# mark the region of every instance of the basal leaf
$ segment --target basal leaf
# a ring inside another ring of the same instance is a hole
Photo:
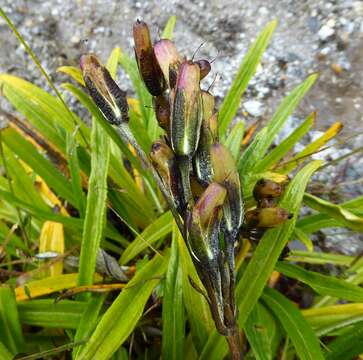
[[[224,100],[220,108],[219,115],[219,132],[222,139],[225,134],[232,120],[236,114],[240,105],[240,101],[243,94],[247,87],[249,82],[256,70],[262,56],[269,42],[276,25],[276,21],[271,21],[264,29],[250,48],[244,59]]]
[[[330,276],[325,275],[312,271],[305,270],[305,269],[296,265],[285,262],[279,262],[276,266],[276,270],[284,274],[285,276],[294,278],[308,285],[321,295],[327,295],[351,301],[363,302],[363,288],[348,282],[347,281]]]
[[[128,337],[134,329],[142,315],[146,303],[152,291],[159,281],[157,278],[161,276],[165,273],[168,261],[167,256],[161,257],[157,255],[149,263],[142,268],[128,284],[128,285],[118,296],[102,317],[91,337],[76,360],[86,360],[90,359],[107,360],[112,356]]]
[[[125,264],[127,263],[145,249],[152,246],[156,241],[169,234],[172,230],[172,215],[170,212],[166,212],[157,219],[152,223],[140,234],[130,244],[124,251],[121,258],[120,263]]]
[[[13,356],[23,351],[25,345],[22,331],[19,319],[18,310],[16,304],[15,297],[12,289],[6,285],[1,287],[0,288],[0,341],[4,346]],[[2,350],[6,353],[5,349]]]
[[[164,359],[179,360],[185,360],[185,322],[183,296],[183,277],[178,245],[177,239],[175,236],[175,231],[172,232],[174,236],[172,241],[171,252],[166,278],[163,301],[162,314],[163,324],[162,347],[162,356]]]
[[[92,128],[92,133],[91,144],[92,148],[91,161],[91,173],[88,188],[86,212],[83,231],[79,270],[78,285],[87,285],[92,284],[96,263],[96,257],[104,231],[105,221],[107,194],[107,178],[109,159],[109,140],[106,133],[98,123],[94,120]]]
[[[263,294],[262,298],[264,302],[272,311],[279,320],[285,329],[295,348],[299,359],[304,360],[323,360],[324,358],[320,348],[319,341],[312,329],[306,321],[301,313],[291,302],[278,292],[272,289],[266,288]]]

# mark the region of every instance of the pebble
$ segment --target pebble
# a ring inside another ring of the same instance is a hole
[[[251,116],[258,117],[262,116],[264,112],[264,108],[263,104],[259,101],[254,100],[251,100],[244,102],[243,106],[244,108]]]
[[[323,25],[320,29],[318,33],[319,39],[324,42],[326,41],[333,36],[335,32],[333,28],[327,25]]]

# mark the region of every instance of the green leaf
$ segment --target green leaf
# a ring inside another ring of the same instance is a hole
[[[105,299],[107,295],[101,294],[93,294],[84,308],[83,312],[81,315],[77,326],[77,330],[74,339],[75,343],[76,342],[89,338],[89,337],[96,326],[99,314]],[[82,350],[85,345],[81,345],[74,348],[73,351],[72,358],[75,360]],[[80,315],[80,311],[78,314]]]
[[[157,278],[161,276],[165,273],[168,261],[167,256],[161,257],[157,255],[148,264],[142,267],[124,290],[118,296],[102,317],[91,337],[76,360],[86,360],[91,359],[104,360],[108,360],[112,355],[123,343],[133,331],[142,315],[147,301],[150,296],[152,291],[159,281]]]
[[[8,128],[2,132],[2,137],[4,142],[8,147],[12,151],[19,156],[19,158],[29,165],[47,184],[50,187],[60,196],[67,200],[72,204],[76,206],[76,204],[70,184],[60,171],[56,168],[42,155],[38,151],[31,143],[26,140],[13,129],[12,128]]]
[[[7,176],[10,176],[12,180],[12,186],[14,193],[14,195],[20,198],[29,203],[31,203],[40,208],[44,210],[48,210],[49,209],[34,186],[34,182],[30,175],[28,175],[23,166],[15,157],[12,151],[11,151],[6,147],[4,147],[4,151],[6,166]]]
[[[73,193],[77,204],[77,208],[79,211],[81,218],[84,218],[85,214],[86,204],[86,198],[84,194],[82,186],[81,173],[77,150],[77,144],[73,135],[67,134],[67,148],[68,164],[70,172],[71,181]]]
[[[263,301],[271,310],[280,321],[294,346],[299,359],[304,360],[315,360],[324,359],[323,355],[320,348],[319,341],[312,329],[306,321],[299,310],[287,299],[283,295],[272,289],[266,288],[262,296]]]
[[[344,255],[338,254],[334,254],[319,252],[309,252],[296,250],[292,250],[289,255],[286,259],[293,262],[304,262],[312,264],[332,264],[340,266],[348,266],[352,263],[355,258],[351,256]]]
[[[174,28],[176,23],[176,16],[172,15],[174,16],[170,16],[164,28],[161,38],[164,39],[170,39],[170,41],[173,37]]]
[[[305,194],[304,199],[304,203],[315,210],[319,211],[321,213],[326,214],[330,216],[339,222],[344,226],[356,231],[363,232],[363,217],[357,216],[350,211],[339,205],[334,204],[330,202],[319,198],[310,194]]]
[[[321,165],[321,161],[314,161],[303,168],[294,178],[287,187],[279,206],[286,209],[295,216],[293,219],[274,229],[268,230],[261,239],[242,277],[237,286],[236,290],[237,302],[239,306],[239,321],[241,327],[246,319],[256,303],[263,290],[268,279],[274,268],[280,254],[292,234],[300,208],[302,198],[309,179],[315,170]]]
[[[273,142],[275,137],[279,132],[288,118],[317,79],[317,74],[312,74],[301,84],[293,89],[287,97],[286,96],[276,111],[273,117],[268,123],[269,124],[257,134],[252,142],[239,159],[238,166],[240,173],[244,175],[253,171],[259,165],[257,165],[261,160]],[[248,195],[249,191],[244,192]]]
[[[272,360],[271,342],[273,337],[271,326],[275,326],[273,317],[269,314],[267,309],[261,304],[258,302],[251,312],[248,318],[247,317],[245,328],[244,328],[247,339],[250,345],[257,360]]]
[[[303,231],[297,227],[295,227],[293,235],[295,237],[303,244],[304,244],[307,250],[311,252],[313,251],[314,247],[313,243],[309,236]]]
[[[15,298],[14,294],[11,288],[7,286],[2,286],[0,289],[0,340],[5,347],[14,355],[23,351],[25,345],[21,327]]]
[[[83,231],[79,270],[78,285],[88,285],[93,283],[93,276],[95,269],[97,253],[103,233],[105,223],[105,219],[107,195],[107,178],[109,159],[109,140],[107,135],[97,121],[93,121],[91,143],[92,148],[91,161],[91,172],[88,189],[86,213]]]
[[[13,360],[13,354],[6,348],[4,344],[0,341],[0,358],[3,360]]]
[[[258,164],[255,169],[256,172],[261,172],[271,168],[272,166],[276,164],[286,155],[288,151],[292,149],[295,144],[306,134],[313,125],[316,117],[316,113],[311,113],[302,124],[298,127],[285,139],[277,146],[264,157]]]
[[[20,321],[22,324],[51,328],[77,329],[81,316],[81,315],[85,308],[85,303],[77,301],[63,300],[56,302],[52,299],[41,299],[39,300],[32,300],[20,302],[18,304],[18,309]]]
[[[244,134],[244,130],[245,126],[244,122],[238,122],[233,128],[228,136],[224,142],[224,145],[228,147],[236,161],[239,157],[241,149],[241,146]]]
[[[223,138],[232,120],[236,114],[240,105],[240,101],[243,94],[246,89],[249,82],[256,70],[262,56],[269,42],[276,25],[276,21],[271,21],[264,29],[250,48],[241,65],[229,91],[226,96],[220,108],[218,120],[219,122],[219,127],[220,137]]]
[[[184,349],[185,347],[185,322],[183,296],[183,279],[181,263],[179,252],[177,239],[175,236],[175,231],[173,231],[173,235],[171,250],[171,254],[167,271],[164,292],[162,312],[163,325],[162,346],[162,359],[181,360],[185,359]]]
[[[339,336],[333,341],[327,345],[326,357],[324,358],[327,360],[331,360],[352,359],[363,352],[363,320],[350,328],[341,335]]]
[[[140,234],[130,244],[124,251],[120,260],[120,263],[123,265],[127,263],[136,256],[142,252],[146,248],[150,247],[154,250],[152,246],[156,241],[169,234],[172,230],[172,220],[173,218],[170,210],[162,215],[152,223]]]
[[[351,301],[359,302],[363,302],[363,288],[348,282],[347,281],[330,276],[320,274],[316,272],[306,270],[302,267],[284,262],[278,262],[275,269],[287,276],[298,280],[308,285],[318,293],[322,295],[327,295]]]

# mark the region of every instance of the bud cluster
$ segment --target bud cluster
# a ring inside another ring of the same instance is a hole
[[[152,147],[150,158],[184,224],[183,234],[199,275],[207,291],[208,302],[218,331],[224,335],[229,335],[230,331],[236,327],[236,310],[234,300],[234,246],[243,218],[243,203],[240,181],[235,162],[230,152],[218,139],[218,116],[215,106],[214,96],[209,92],[201,89],[201,82],[211,70],[211,63],[206,60],[189,60],[181,55],[172,41],[165,39],[158,40],[153,44],[146,24],[137,20],[133,29],[136,59],[141,77],[153,98],[156,116],[160,126],[164,129],[166,134],[164,138],[155,142]]]
[[[293,215],[284,209],[277,207],[277,202],[281,195],[283,190],[281,185],[269,179],[260,179],[256,184],[253,191],[253,195],[257,203],[257,207],[255,209],[247,211],[245,215],[245,221],[242,228],[242,233],[244,237],[254,240],[257,240],[267,229],[279,226],[279,225],[292,218]]]

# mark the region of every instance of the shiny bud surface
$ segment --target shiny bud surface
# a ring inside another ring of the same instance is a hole
[[[161,69],[165,80],[167,84],[170,88],[174,87],[176,82],[178,69],[181,62],[181,57],[176,47],[172,41],[167,39],[161,39],[154,44],[154,53],[159,65]]]
[[[122,91],[117,85],[106,68],[101,63],[95,55],[91,54],[81,55],[80,66],[86,86],[92,98],[107,120],[112,124],[120,124],[124,121],[128,121],[128,106],[126,98],[126,92]]]
[[[282,190],[282,186],[279,184],[271,180],[267,179],[260,179],[256,184],[254,188],[253,193],[254,198],[258,201],[265,198],[276,198],[281,196]]]
[[[149,28],[145,22],[137,20],[133,27],[133,35],[135,47],[135,55],[140,74],[149,92],[154,96],[158,96],[162,94],[166,88],[166,83],[160,67],[154,53]]]
[[[200,71],[198,65],[188,62],[184,62],[179,69],[175,90],[171,93],[172,106],[170,130],[171,143],[174,151],[177,155],[191,157],[197,149],[200,135],[200,130],[203,117],[203,113],[200,86],[199,87],[200,77]]]
[[[247,227],[251,228],[255,227],[264,228],[269,228],[278,226],[283,223],[292,218],[293,214],[289,213],[286,209],[276,207],[274,208],[260,208],[248,211],[245,215],[245,220]]]

